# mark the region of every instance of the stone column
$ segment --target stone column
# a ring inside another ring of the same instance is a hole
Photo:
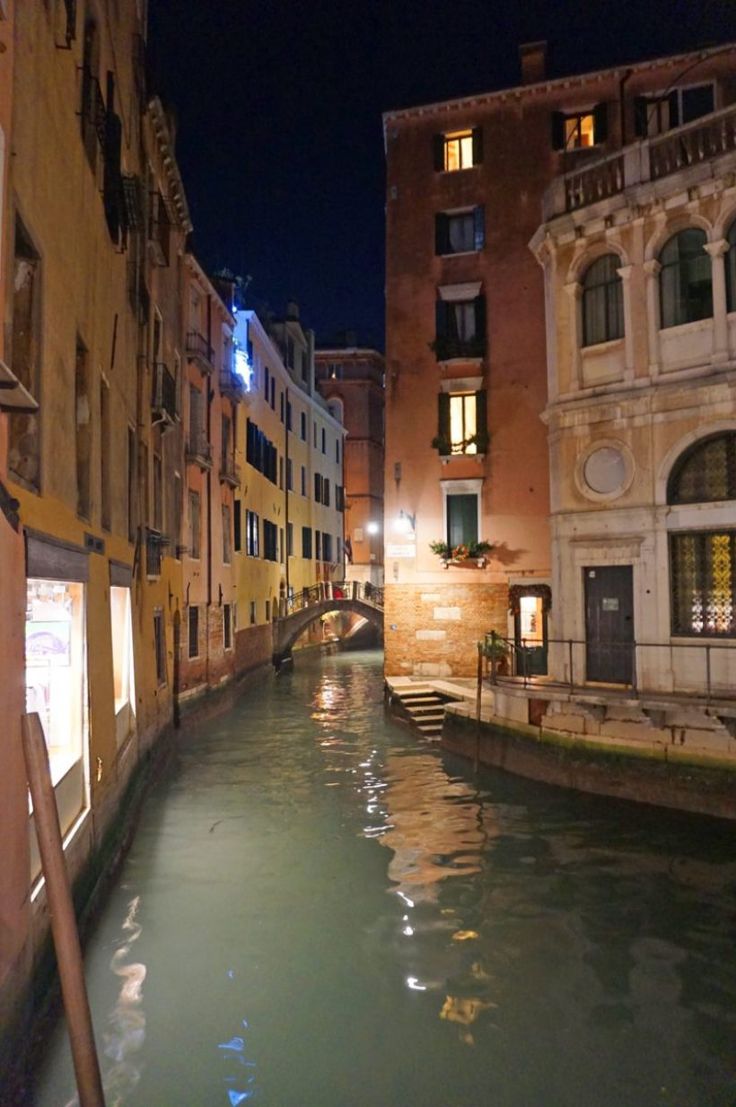
[[[714,325],[712,363],[722,363],[729,360],[727,310],[725,271],[724,255],[730,247],[726,240],[722,239],[706,244],[704,248],[711,258],[712,264],[712,288]]]
[[[660,366],[659,332],[660,328],[660,300],[659,277],[662,266],[655,258],[645,262],[643,267],[646,279],[646,299],[649,369],[650,376],[655,377],[659,376]]]
[[[631,291],[630,279],[633,271],[633,266],[629,265],[617,268],[617,273],[622,281],[622,290],[624,325],[624,343],[625,365],[624,379],[628,382],[632,381],[635,375],[634,352],[634,324],[632,312]]]

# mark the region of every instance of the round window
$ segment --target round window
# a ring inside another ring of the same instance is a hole
[[[592,491],[601,495],[611,494],[623,488],[627,476],[625,459],[621,451],[609,446],[597,449],[590,454],[584,463],[583,470],[585,482]]]

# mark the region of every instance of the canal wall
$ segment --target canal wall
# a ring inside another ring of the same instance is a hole
[[[180,740],[190,729],[231,709],[246,689],[263,681],[272,670],[269,654],[268,662],[255,665],[217,689],[207,688],[202,696],[183,705],[180,726],[171,723],[156,732],[152,727],[128,744],[121,756],[116,786],[108,787],[103,801],[83,814],[65,842],[65,854],[81,936],[84,940],[131,844],[145,800],[153,784],[165,774]],[[33,1072],[34,1062],[59,1011],[60,997],[44,883],[39,884],[31,897],[31,938],[12,981],[12,991],[4,985],[0,1027],[3,1063],[0,1069],[0,1103],[5,1107],[31,1107],[26,1074]]]
[[[510,725],[486,720],[476,721],[473,706],[466,704],[448,706],[445,716],[441,744],[449,752],[534,780],[579,791],[731,820],[736,819],[736,768],[732,762],[704,756],[675,747],[645,748],[621,742],[605,744],[546,731],[539,727],[517,723]]]

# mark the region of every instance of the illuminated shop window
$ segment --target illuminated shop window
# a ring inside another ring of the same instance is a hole
[[[134,669],[133,634],[131,591],[129,587],[111,586],[110,593],[115,709],[116,717],[122,713],[135,712],[135,692]]]
[[[26,711],[39,713],[48,748],[52,779],[55,786],[76,762],[81,764],[86,730],[85,704],[86,658],[84,620],[85,587],[82,583],[44,579],[28,579],[27,586],[26,626]]]

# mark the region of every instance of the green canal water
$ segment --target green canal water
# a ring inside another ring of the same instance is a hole
[[[736,831],[719,824],[566,793],[488,770],[481,774],[427,746],[383,714],[381,655],[365,653],[297,660],[294,670],[247,692],[229,714],[185,733],[171,770],[152,793],[122,872],[87,946],[88,979],[108,1107],[226,1107],[252,1103],[272,1107],[732,1107],[736,1100]],[[65,1028],[59,1024],[37,1077],[36,1107],[62,1107],[75,1101]]]

